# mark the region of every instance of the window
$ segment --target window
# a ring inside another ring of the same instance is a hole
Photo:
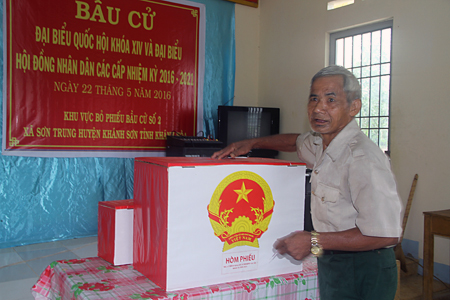
[[[392,30],[393,20],[383,22],[351,29],[330,34],[330,64],[341,65],[353,72],[360,82],[362,90],[362,108],[356,119],[363,132],[383,150],[389,152],[390,107],[391,75],[391,60]]]

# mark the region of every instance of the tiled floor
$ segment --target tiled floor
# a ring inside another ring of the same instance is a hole
[[[34,299],[31,293],[30,289],[37,281],[43,270],[52,262],[57,260],[92,257],[97,256],[97,237],[84,238],[67,240],[2,249],[0,249],[0,300],[29,300]]]

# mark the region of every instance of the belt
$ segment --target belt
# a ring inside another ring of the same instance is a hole
[[[365,253],[370,252],[388,250],[392,248],[378,248],[380,249],[376,249],[365,251],[349,251],[331,250],[323,250],[323,255],[331,255],[346,254],[350,254]]]

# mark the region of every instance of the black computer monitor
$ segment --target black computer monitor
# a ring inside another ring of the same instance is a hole
[[[218,140],[222,142],[226,146],[234,142],[250,138],[261,137],[280,133],[279,132],[280,108],[260,107],[230,106],[218,106]],[[278,151],[265,149],[255,149],[247,156],[260,157],[265,157],[274,158],[278,153]]]

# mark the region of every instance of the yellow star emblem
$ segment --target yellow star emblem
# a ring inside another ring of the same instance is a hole
[[[248,202],[249,202],[248,198],[248,194],[254,189],[246,189],[245,186],[244,181],[240,190],[234,190],[238,195],[238,197],[236,203],[237,203],[243,199]]]

